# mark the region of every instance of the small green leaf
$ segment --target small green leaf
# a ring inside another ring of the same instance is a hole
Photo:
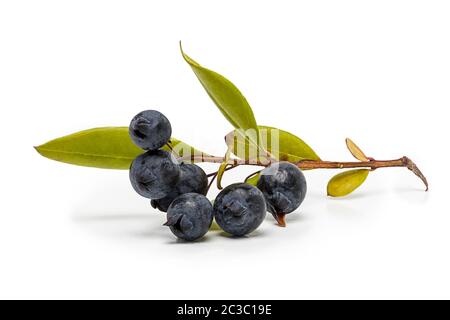
[[[257,174],[253,175],[245,180],[245,183],[247,183],[251,185],[256,186],[258,182],[260,175],[258,172]]]
[[[257,124],[252,109],[243,95],[235,85],[223,76],[213,71],[203,67],[183,52],[180,42],[180,49],[184,59],[190,66],[207,93],[228,121],[237,129],[241,129],[244,131],[251,129],[257,133]]]
[[[359,187],[366,179],[369,173],[369,169],[356,169],[340,173],[331,178],[328,184],[327,189],[327,195],[334,197],[341,197],[349,194]]]
[[[264,149],[271,153],[271,154],[276,160],[287,161],[295,163],[302,160],[320,160],[319,156],[314,151],[311,147],[298,137],[286,131],[271,127],[265,126],[259,126],[260,143]],[[236,130],[229,133],[226,137],[227,144],[231,146],[233,154],[242,159],[249,160],[255,159],[258,155],[256,148],[250,145],[245,139],[241,139],[239,134]]]
[[[368,157],[364,154],[364,153],[350,138],[346,138],[346,143],[347,147],[350,152],[357,160],[364,161],[369,161]]]
[[[132,161],[144,151],[133,144],[129,135],[127,127],[105,127],[86,130],[53,140],[35,148],[41,155],[50,159],[74,165],[110,169],[129,169]],[[175,153],[182,157],[190,154],[196,156],[207,155],[174,138],[171,138],[172,146]],[[170,152],[170,150],[166,145],[163,149]]]
[[[222,231],[222,230],[215,220],[213,220],[213,222],[211,224],[209,231]]]

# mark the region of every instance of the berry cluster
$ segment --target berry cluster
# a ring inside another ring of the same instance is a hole
[[[206,197],[208,186],[208,178],[204,171],[198,166],[194,164],[180,163],[171,153],[161,149],[166,145],[170,147],[170,140],[172,129],[169,120],[160,112],[153,110],[148,110],[140,113],[133,118],[129,127],[130,137],[135,144],[146,151],[133,161],[130,168],[130,180],[133,187],[138,194],[151,200],[151,205],[155,208],[168,214],[166,224],[177,238],[189,241],[194,241],[204,236],[210,228],[213,220],[226,232],[235,236],[243,236],[252,232],[260,226],[269,210],[281,226],[285,226],[284,219],[285,215],[294,211],[299,207],[306,194],[306,181],[302,172],[293,164],[286,162],[275,163],[262,170],[256,187],[246,183],[238,183],[230,185],[222,190],[214,201],[214,206]]]

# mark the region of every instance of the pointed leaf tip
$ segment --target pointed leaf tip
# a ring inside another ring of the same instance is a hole
[[[47,158],[57,161],[75,165],[100,168],[109,169],[117,169],[128,170],[133,160],[144,151],[133,144],[128,132],[128,127],[105,127],[103,128],[96,128],[82,131],[59,138],[48,142],[34,148],[38,153]],[[181,157],[192,156],[207,155],[206,154],[172,137],[172,146]],[[164,145],[163,150],[170,151],[168,147]]]
[[[190,66],[207,93],[224,116],[236,129],[241,129],[246,130],[251,129],[257,132],[258,128],[256,122],[253,112],[245,97],[233,83],[223,76],[216,72],[208,69],[202,66],[185,53],[180,43],[180,50],[184,59]]]

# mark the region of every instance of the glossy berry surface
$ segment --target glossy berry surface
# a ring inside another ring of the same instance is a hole
[[[161,113],[155,110],[147,110],[136,115],[132,120],[129,127],[129,133],[132,140],[137,146],[145,150],[156,150],[168,143],[172,133],[172,129],[169,120]]]
[[[300,169],[292,163],[286,162],[279,162],[268,167],[263,170],[258,181],[257,186],[263,193],[267,202],[268,211],[272,213],[280,225],[285,225],[284,218],[285,215],[292,212],[298,208],[304,199],[307,191],[306,179]]]
[[[165,225],[170,227],[170,229],[175,236],[183,240],[192,241],[196,240],[204,236],[208,232],[213,220],[213,208],[209,200],[203,195],[192,193],[186,193],[176,198],[169,207],[167,213],[167,221]]]
[[[161,150],[149,151],[137,157],[132,163],[129,174],[131,183],[137,193],[144,197],[152,199],[159,199],[168,196],[172,190],[174,185],[178,182],[180,175],[180,167],[175,158],[168,152]]]
[[[258,228],[263,221],[266,215],[266,203],[262,192],[255,187],[251,185],[243,183],[237,183],[228,186],[221,191],[214,202],[214,213],[217,224],[226,232],[236,236],[242,236],[250,233]]]
[[[180,163],[180,177],[177,183],[173,188],[169,194],[164,198],[155,200],[151,200],[152,207],[164,212],[168,212],[166,211],[174,199],[183,194],[188,193],[196,193],[206,195],[208,184],[208,179],[206,174],[203,169],[198,166],[194,164],[190,164]]]

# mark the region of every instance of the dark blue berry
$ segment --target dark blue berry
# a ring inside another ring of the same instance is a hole
[[[192,241],[196,240],[204,236],[208,232],[213,220],[213,209],[209,200],[203,195],[192,193],[186,193],[176,198],[169,207],[167,213],[167,221],[165,225],[170,227],[170,229],[174,235],[183,240]]]
[[[153,110],[147,110],[136,115],[132,120],[129,127],[129,133],[132,140],[136,145],[145,150],[156,150],[168,143],[172,133],[172,129],[169,120],[160,112]]]
[[[242,236],[250,233],[259,227],[266,215],[266,203],[263,194],[255,187],[251,185],[243,183],[237,183],[228,186],[219,193],[214,203],[214,213],[217,224],[226,232],[236,236]]]
[[[178,182],[180,175],[180,167],[175,158],[168,152],[161,150],[149,151],[137,157],[132,163],[129,174],[131,183],[137,193],[144,197],[152,199],[159,199],[165,197],[170,194],[174,185]]]
[[[180,166],[181,172],[181,176],[179,181],[176,186],[179,191],[183,194],[192,192],[201,194],[206,195],[208,184],[208,179],[206,174],[204,170],[197,165],[193,164],[188,164],[182,163]]]
[[[180,177],[178,182],[169,194],[169,195],[161,199],[151,200],[151,205],[161,211],[166,212],[168,208],[174,199],[183,194],[188,193],[196,193],[204,195],[207,193],[208,179],[206,173],[198,166],[194,164],[190,164],[180,163]]]
[[[257,186],[263,193],[267,202],[268,211],[270,211],[281,227],[286,225],[284,219],[285,215],[292,212],[298,208],[304,199],[307,191],[307,186],[305,178],[303,174],[299,168],[293,164],[288,162],[279,162],[268,167],[263,170],[258,181]]]

